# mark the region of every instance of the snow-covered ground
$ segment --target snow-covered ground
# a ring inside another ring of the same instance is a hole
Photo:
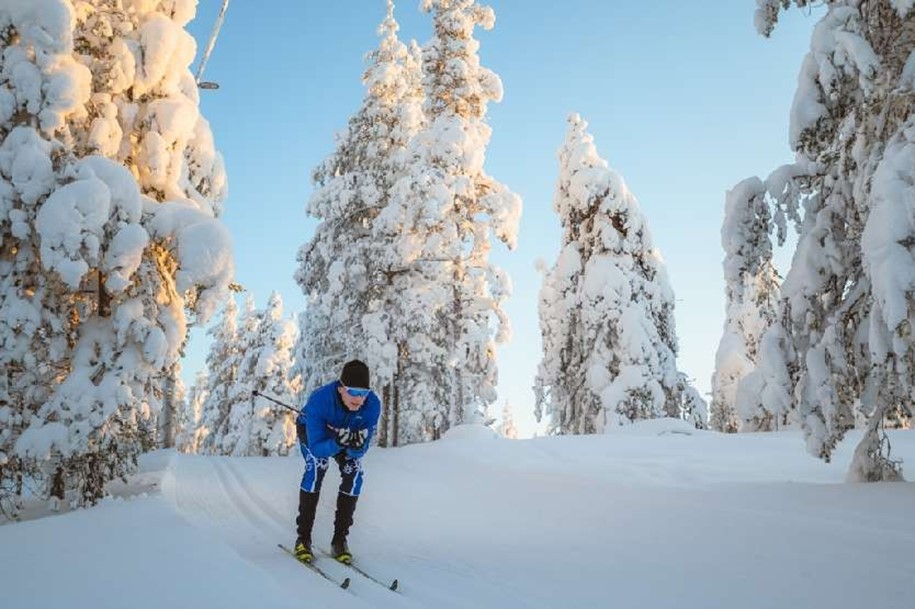
[[[842,481],[858,434],[850,434],[831,465],[807,456],[799,433],[728,435],[694,431],[676,421],[650,421],[603,436],[501,440],[483,428],[459,427],[439,442],[394,449],[374,449],[368,454],[366,486],[350,540],[359,564],[383,579],[399,577],[401,593],[390,592],[327,560],[319,562],[334,576],[354,576],[347,592],[310,573],[276,548],[277,542],[292,543],[301,458],[218,458],[181,455],[167,451],[145,456],[139,476],[95,508],[0,526],[0,605],[13,609],[64,607],[99,609],[185,607],[251,608],[354,607],[425,607],[804,608],[910,608],[915,606],[915,483],[847,484]],[[325,483],[315,531],[318,545],[329,546],[337,475],[333,468]],[[905,460],[910,478],[915,472],[915,430],[890,432],[895,455]]]

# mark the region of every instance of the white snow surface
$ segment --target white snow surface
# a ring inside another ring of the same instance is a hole
[[[20,609],[55,607],[158,609],[165,607],[275,608],[328,607],[595,607],[770,609],[774,607],[909,609],[913,600],[915,483],[842,483],[860,432],[849,433],[830,464],[808,457],[799,432],[727,435],[696,430],[679,420],[663,419],[642,422],[601,435],[505,440],[478,426],[456,427],[442,441],[393,449],[372,448],[366,459],[366,484],[349,541],[359,565],[382,579],[400,578],[401,593],[393,593],[322,557],[317,562],[335,577],[352,576],[350,591],[340,590],[296,563],[275,546],[293,541],[301,457],[245,458],[188,456],[165,450],[143,456],[140,472],[126,484],[111,485],[112,497],[93,508],[0,526],[0,584],[4,606]],[[329,547],[338,474],[331,467],[318,511],[314,537],[319,547]],[[915,462],[915,430],[889,432],[896,457]]]

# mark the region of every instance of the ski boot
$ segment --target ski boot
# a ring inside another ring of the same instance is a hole
[[[349,549],[345,538],[339,539],[335,537],[332,541],[331,548],[332,555],[337,561],[347,565],[352,564],[352,555]]]
[[[295,543],[293,552],[296,559],[304,563],[312,563],[314,556],[310,541],[302,538],[298,538]]]

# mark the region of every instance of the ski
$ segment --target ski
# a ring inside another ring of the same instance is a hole
[[[305,566],[328,581],[337,585],[343,589],[348,589],[350,584],[350,578],[346,577],[342,582],[339,582],[332,577],[315,564],[306,562],[299,561],[295,556],[294,552],[282,544],[277,543],[277,546],[282,550],[289,555],[299,563]]]
[[[337,561],[337,562],[350,568],[363,577],[383,587],[395,592],[398,590],[399,580],[395,579],[390,583],[381,580],[370,574],[359,567],[352,562],[347,562]],[[325,551],[321,551],[321,553],[334,560],[336,560],[333,555]]]

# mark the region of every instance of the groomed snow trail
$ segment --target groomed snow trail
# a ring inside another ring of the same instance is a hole
[[[175,456],[165,494],[183,518],[275,579],[290,595],[334,607],[589,607],[596,606],[764,608],[783,606],[840,608],[866,606],[873,598],[872,578],[859,569],[863,557],[881,583],[881,608],[909,607],[908,575],[915,571],[915,531],[910,508],[915,502],[915,485],[910,483],[867,485],[843,484],[847,454],[828,465],[806,456],[798,433],[725,436],[655,423],[609,436],[550,438],[514,442],[488,438],[480,433],[455,434],[435,443],[387,450],[376,448],[368,455],[366,485],[350,540],[359,564],[382,580],[400,578],[403,594],[393,593],[326,559],[321,564],[333,577],[352,577],[351,591],[343,591],[291,561],[274,546],[292,543],[301,460],[295,456],[273,459]],[[317,546],[329,547],[338,475],[332,464],[322,495],[314,536]],[[915,432],[897,432],[893,444],[909,464],[915,463]]]
[[[213,538],[213,543],[227,546],[245,560],[274,577],[294,598],[341,607],[418,607],[409,599],[385,589],[327,558],[318,558],[320,567],[339,581],[349,576],[353,582],[346,592],[291,560],[277,547],[277,543],[291,544],[295,537],[294,526],[297,496],[298,462],[292,459],[243,459],[223,457],[203,457],[178,455],[171,466],[172,486],[167,493],[176,509],[187,521]],[[318,519],[333,521],[333,507],[323,501]],[[277,472],[289,473],[284,485],[275,483],[283,478]],[[270,472],[263,465],[277,471]],[[316,532],[327,528],[322,525]]]

